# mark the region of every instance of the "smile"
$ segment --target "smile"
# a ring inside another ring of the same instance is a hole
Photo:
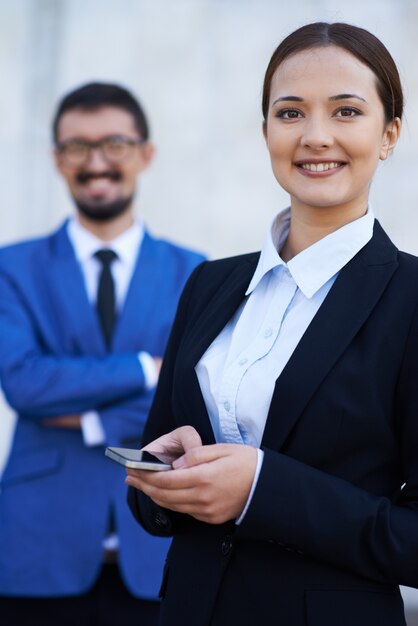
[[[304,170],[312,172],[324,172],[337,169],[343,166],[345,164],[342,162],[322,162],[320,163],[305,163],[297,164],[297,166]]]
[[[116,182],[121,180],[121,176],[120,172],[114,171],[108,171],[95,173],[95,172],[82,171],[77,174],[77,182],[83,184],[93,184],[98,181],[102,181],[107,180]]]
[[[85,184],[91,189],[99,189],[106,188],[109,184],[109,183],[113,182],[113,179],[109,179],[108,177],[95,177],[97,178],[92,178],[88,180]]]

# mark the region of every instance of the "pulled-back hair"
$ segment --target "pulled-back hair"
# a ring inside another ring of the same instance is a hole
[[[402,119],[403,107],[403,93],[400,78],[395,62],[387,49],[378,38],[365,29],[345,23],[337,23],[315,22],[306,25],[289,34],[279,45],[273,53],[266,71],[264,81],[262,103],[262,110],[265,121],[267,117],[270,98],[271,84],[273,76],[278,67],[288,58],[296,53],[314,48],[334,45],[346,50],[372,70],[376,77],[378,94],[384,107],[385,121],[389,122],[396,117]]]

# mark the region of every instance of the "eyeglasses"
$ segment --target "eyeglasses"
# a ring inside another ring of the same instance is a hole
[[[103,157],[108,163],[113,164],[125,162],[131,158],[136,147],[145,143],[145,139],[134,139],[118,135],[111,135],[95,142],[91,142],[81,139],[70,139],[61,143],[57,143],[56,147],[58,152],[67,165],[74,166],[84,165],[89,160],[92,149],[98,149]]]

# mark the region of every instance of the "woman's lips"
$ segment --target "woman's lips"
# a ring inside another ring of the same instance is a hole
[[[326,161],[322,162],[302,162],[296,163],[297,168],[304,174],[310,176],[325,176],[336,173],[343,168],[346,164],[345,162],[335,161]]]

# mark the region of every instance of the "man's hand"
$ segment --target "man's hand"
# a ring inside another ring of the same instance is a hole
[[[52,418],[47,418],[42,420],[42,424],[47,427],[61,428],[68,429],[81,429],[81,419],[80,415],[67,415],[65,416],[59,416]]]
[[[161,369],[162,363],[162,358],[160,357],[152,357],[156,368],[157,375],[159,375]]]
[[[212,524],[220,524],[240,516],[246,504],[251,488],[257,464],[257,449],[250,446],[235,444],[217,444],[208,446],[192,446],[178,459],[173,464],[173,470],[161,472],[127,469],[126,483],[142,491],[160,506],[175,511],[188,514],[199,520]],[[156,446],[157,442],[179,431],[174,431],[147,446],[149,450],[158,450]]]

